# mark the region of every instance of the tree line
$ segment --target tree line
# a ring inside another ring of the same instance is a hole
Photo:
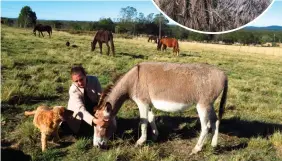
[[[59,30],[91,31],[96,31],[102,29],[109,30],[115,33],[122,34],[126,34],[135,36],[142,35],[154,35],[159,36],[160,31],[162,36],[174,37],[178,39],[190,41],[196,41],[214,43],[218,43],[231,44],[238,43],[246,45],[254,44],[264,44],[270,42],[274,46],[282,41],[282,31],[275,31],[249,30],[241,29],[241,30],[225,34],[214,35],[208,34],[202,34],[186,30],[176,25],[171,25],[167,19],[161,14],[157,14],[151,13],[145,16],[143,12],[138,12],[134,7],[128,6],[124,8],[121,8],[120,12],[121,18],[117,19],[105,18],[101,18],[100,20],[92,22],[88,21],[75,21],[53,20],[37,20],[36,13],[28,6],[24,6],[21,10],[17,19],[5,18],[1,18],[1,23],[11,26],[17,27],[28,28],[32,28],[36,24],[46,24],[51,25],[54,29]]]

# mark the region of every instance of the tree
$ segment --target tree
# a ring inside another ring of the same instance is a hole
[[[160,22],[162,25],[167,25],[169,22],[170,21],[166,18],[160,13],[161,14],[156,14],[153,20],[154,22],[155,23],[159,25]]]
[[[120,13],[122,18],[121,17],[121,21],[130,22],[132,22],[135,18],[137,15],[137,10],[133,7],[128,6],[125,8],[121,8],[121,9]]]
[[[169,22],[168,19],[167,19],[160,13],[161,14],[156,14],[155,19],[154,17],[154,21],[157,25],[158,23],[159,29],[159,38],[163,37],[162,36],[162,34],[161,34],[163,30],[162,28],[166,26],[168,23]]]
[[[121,32],[125,31],[130,34],[136,34],[136,26],[135,22],[137,14],[137,10],[133,7],[128,6],[125,8],[121,8],[121,9],[120,13],[122,18],[121,19],[120,24],[119,22],[120,32]]]
[[[32,11],[32,9],[28,6],[24,6],[21,10],[19,15],[18,20],[19,27],[25,27],[23,28],[30,27],[31,27],[35,25],[36,24],[37,16],[36,18],[36,13]]]
[[[53,24],[53,28],[60,29],[61,29],[65,26],[64,25],[61,21],[54,21],[56,20],[50,22]]]
[[[147,21],[150,23],[152,23],[154,20],[154,13],[151,13],[147,15],[146,20]]]
[[[113,21],[109,18],[101,18],[98,23],[98,26],[96,26],[96,29],[102,29],[106,30],[115,31],[115,25]]]
[[[146,19],[143,13],[140,12],[138,16],[137,18],[136,16],[136,22],[141,23],[145,23],[146,21]]]
[[[272,40],[272,38],[268,35],[263,35],[261,38],[260,43],[263,44],[269,42],[273,41]]]

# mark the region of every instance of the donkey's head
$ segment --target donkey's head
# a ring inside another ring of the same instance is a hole
[[[112,108],[110,104],[111,103],[106,103],[106,105],[101,108],[102,109],[97,110],[94,116],[98,120],[95,127],[94,128],[94,132],[93,145],[99,147],[104,148],[107,144],[107,142],[111,136],[112,136],[116,129],[116,120],[114,116],[111,116]]]
[[[100,98],[98,105],[94,108],[94,117],[96,120],[96,125],[94,128],[94,132],[93,145],[99,147],[104,148],[107,144],[107,142],[111,136],[112,136],[116,129],[116,121],[115,117],[112,113],[112,108],[113,110],[111,103],[105,101],[106,93],[108,92],[103,92],[103,93]]]

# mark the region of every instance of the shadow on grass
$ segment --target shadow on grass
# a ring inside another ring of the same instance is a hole
[[[131,58],[138,59],[148,59],[148,56],[140,55],[141,54],[138,55],[132,54],[121,52],[122,53],[118,53],[117,56],[121,57],[122,56],[130,56]]]
[[[227,152],[237,150],[243,149],[247,147],[248,145],[248,143],[246,142],[242,142],[244,143],[238,143],[240,144],[233,143],[237,145],[223,146],[223,147],[221,146],[216,148],[215,150],[215,154],[222,154],[223,152]]]
[[[240,120],[240,118],[236,117],[234,117],[230,119],[225,119],[221,121],[220,130],[221,133],[224,133],[230,136],[234,136],[246,138],[257,137],[259,136],[265,138],[272,134],[276,131],[282,131],[282,124],[278,124],[268,123],[258,121],[254,121]]]
[[[31,156],[24,153],[23,151],[10,148],[1,148],[1,160],[4,161],[30,161],[32,160]]]
[[[156,118],[156,122],[159,132],[159,136],[157,142],[166,142],[170,140],[175,137],[182,139],[189,139],[197,137],[201,131],[200,122],[197,117],[178,117],[164,116],[160,116]],[[241,120],[236,117],[229,119],[223,119],[221,122],[219,132],[231,136],[236,136],[240,138],[246,138],[259,137],[266,138],[271,135],[276,131],[282,131],[282,124],[275,124],[256,121],[251,121]],[[140,123],[140,118],[129,118],[131,119],[123,118],[117,118],[117,126],[116,136],[125,139],[131,139],[133,144],[137,141],[141,134],[139,121]],[[247,147],[247,142],[242,142],[235,145],[221,147],[216,151],[231,151],[235,149],[241,149]],[[152,139],[152,132],[151,128],[148,128],[148,140]]]
[[[182,57],[199,57],[200,59],[201,56],[196,54],[190,53],[188,54],[184,53],[180,53],[179,56]]]
[[[57,149],[53,148],[55,149],[48,149],[45,151],[41,153],[34,158],[34,161],[40,161],[55,160],[62,160],[63,157],[67,155],[67,152],[60,151],[60,150],[56,148]]]
[[[158,116],[160,117],[156,117],[156,124],[159,132],[158,141],[159,142],[165,142],[169,140],[174,137],[177,137],[183,139],[189,139],[197,136],[197,131],[201,130],[200,129],[200,125],[198,120],[197,122],[197,118],[183,117]],[[117,121],[117,130],[115,134],[119,137],[125,139],[130,139],[133,137],[136,142],[141,135],[140,126],[140,119],[138,118],[129,118],[131,119],[123,118],[118,118]],[[151,130],[149,123],[148,126],[148,140],[150,140],[152,135],[152,128]],[[179,126],[184,123],[189,124],[198,124],[194,127],[186,127],[188,126],[179,127]]]
[[[59,142],[59,146],[55,147],[59,149],[60,149],[68,147],[72,145],[73,144],[75,143],[73,141],[69,141],[63,140]]]

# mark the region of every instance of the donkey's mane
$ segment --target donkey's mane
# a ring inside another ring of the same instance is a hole
[[[114,83],[112,84],[107,85],[105,89],[103,91],[101,95],[98,103],[98,107],[99,107],[105,103],[105,99],[112,91],[112,90],[118,83],[123,77],[125,74],[120,74],[116,76],[115,77],[113,80]]]
[[[103,104],[105,99],[111,91],[113,87],[113,84],[111,84],[107,85],[107,86],[103,91],[101,95],[98,103],[98,107]]]

